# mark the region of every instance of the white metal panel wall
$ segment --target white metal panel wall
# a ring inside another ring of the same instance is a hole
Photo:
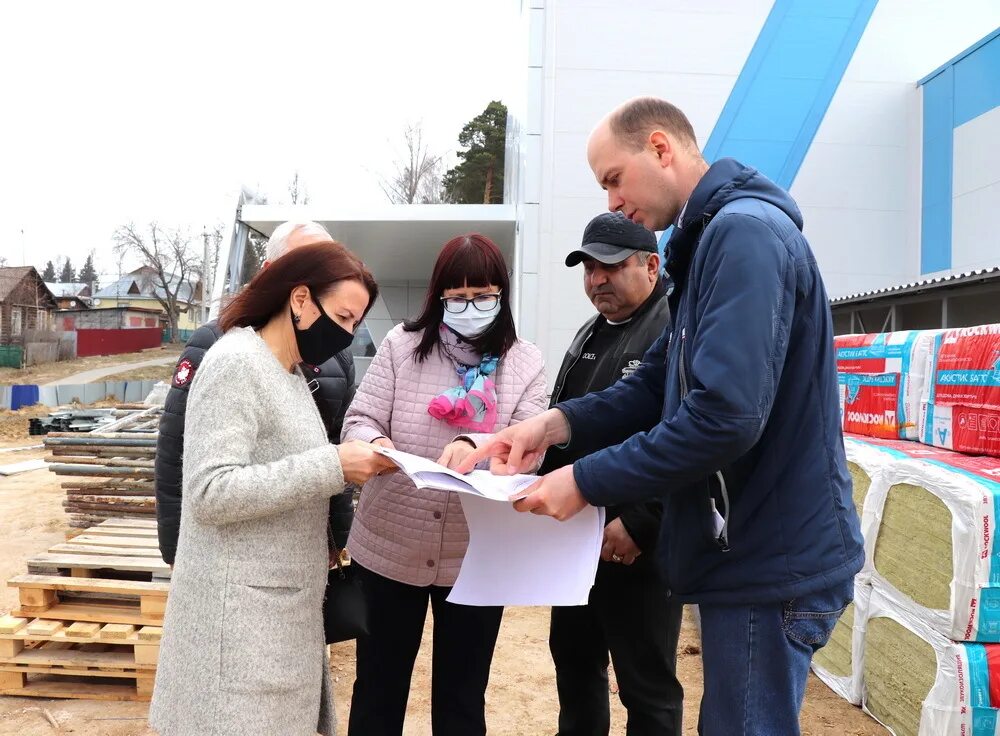
[[[582,274],[563,265],[565,254],[577,246],[587,220],[606,209],[606,201],[586,163],[585,140],[604,113],[631,96],[647,94],[666,97],[687,112],[702,146],[707,141],[771,9],[773,0],[627,0],[524,0],[529,48],[519,175],[523,177],[518,210],[522,284],[522,335],[537,342],[546,356],[551,381],[576,328],[594,311],[582,291]],[[816,253],[832,296],[905,281],[918,275],[920,254],[921,98],[915,82],[996,26],[997,0],[880,0],[790,191],[803,209],[807,233]],[[958,242],[983,242],[977,212],[988,211],[971,191],[956,203],[956,269],[980,257]],[[537,296],[526,294],[537,283]]]
[[[579,245],[585,223],[608,207],[587,163],[585,145],[590,131],[605,114],[631,96],[652,95],[667,98],[687,113],[702,144],[707,140],[771,7],[771,0],[754,0],[738,3],[721,0],[614,1],[607,0],[546,1],[542,12],[531,15],[533,23],[544,23],[544,34],[534,31],[531,39],[543,39],[544,50],[535,49],[534,59],[541,59],[540,150],[537,216],[521,218],[522,224],[538,230],[525,236],[525,253],[530,237],[537,237],[538,311],[535,327],[536,341],[544,352],[551,386],[562,357],[576,331],[594,310],[583,291],[581,266],[571,270],[564,265],[565,254]]]
[[[954,132],[953,170],[952,263],[953,271],[960,272],[978,268],[996,266],[1000,259],[1000,229],[997,218],[1000,209],[1000,106],[959,126]]]
[[[960,0],[951,4],[936,0],[880,0],[790,190],[805,216],[805,231],[816,254],[829,294],[835,297],[917,279],[920,269],[921,163],[922,152],[921,97],[915,82],[995,28],[999,6],[995,0]]]

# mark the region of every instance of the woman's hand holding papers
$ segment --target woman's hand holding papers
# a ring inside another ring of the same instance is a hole
[[[474,452],[476,448],[470,441],[463,439],[458,439],[446,445],[437,463],[453,470],[458,469],[465,459]],[[466,474],[471,471],[460,471]]]
[[[388,458],[375,451],[371,444],[356,440],[339,444],[337,447],[344,479],[347,482],[361,485],[367,482],[372,476],[395,472],[397,466]]]

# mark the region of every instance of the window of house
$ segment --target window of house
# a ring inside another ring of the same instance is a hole
[[[22,334],[23,307],[12,307],[11,318],[11,328],[12,336],[16,337]]]

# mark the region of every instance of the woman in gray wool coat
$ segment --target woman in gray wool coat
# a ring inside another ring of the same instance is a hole
[[[321,610],[328,569],[326,529],[329,497],[343,491],[345,482],[359,483],[394,466],[364,441],[331,445],[299,364],[318,365],[351,344],[353,333],[377,295],[375,280],[360,260],[337,242],[330,241],[297,248],[265,269],[223,309],[220,324],[226,333],[207,353],[190,389],[184,452],[181,526],[149,723],[163,736],[316,736],[333,736],[335,725]]]

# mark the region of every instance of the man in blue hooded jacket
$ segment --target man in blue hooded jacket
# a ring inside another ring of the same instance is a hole
[[[657,557],[669,587],[680,600],[700,604],[705,685],[698,732],[710,736],[796,734],[812,654],[827,642],[835,622],[853,597],[853,580],[865,558],[841,434],[831,314],[816,260],[802,232],[802,217],[790,195],[754,169],[729,158],[707,165],[698,149],[694,132],[684,113],[666,101],[637,97],[612,112],[590,135],[587,157],[598,181],[608,194],[610,208],[656,232],[673,225],[666,267],[676,286],[670,297],[673,327],[653,344],[634,374],[604,391],[561,403],[540,416],[506,429],[465,461],[467,468],[490,456],[494,473],[516,472],[532,466],[549,445],[565,445],[586,457],[542,477],[516,505],[517,509],[567,519],[587,505],[606,506],[659,498],[664,506]]]

